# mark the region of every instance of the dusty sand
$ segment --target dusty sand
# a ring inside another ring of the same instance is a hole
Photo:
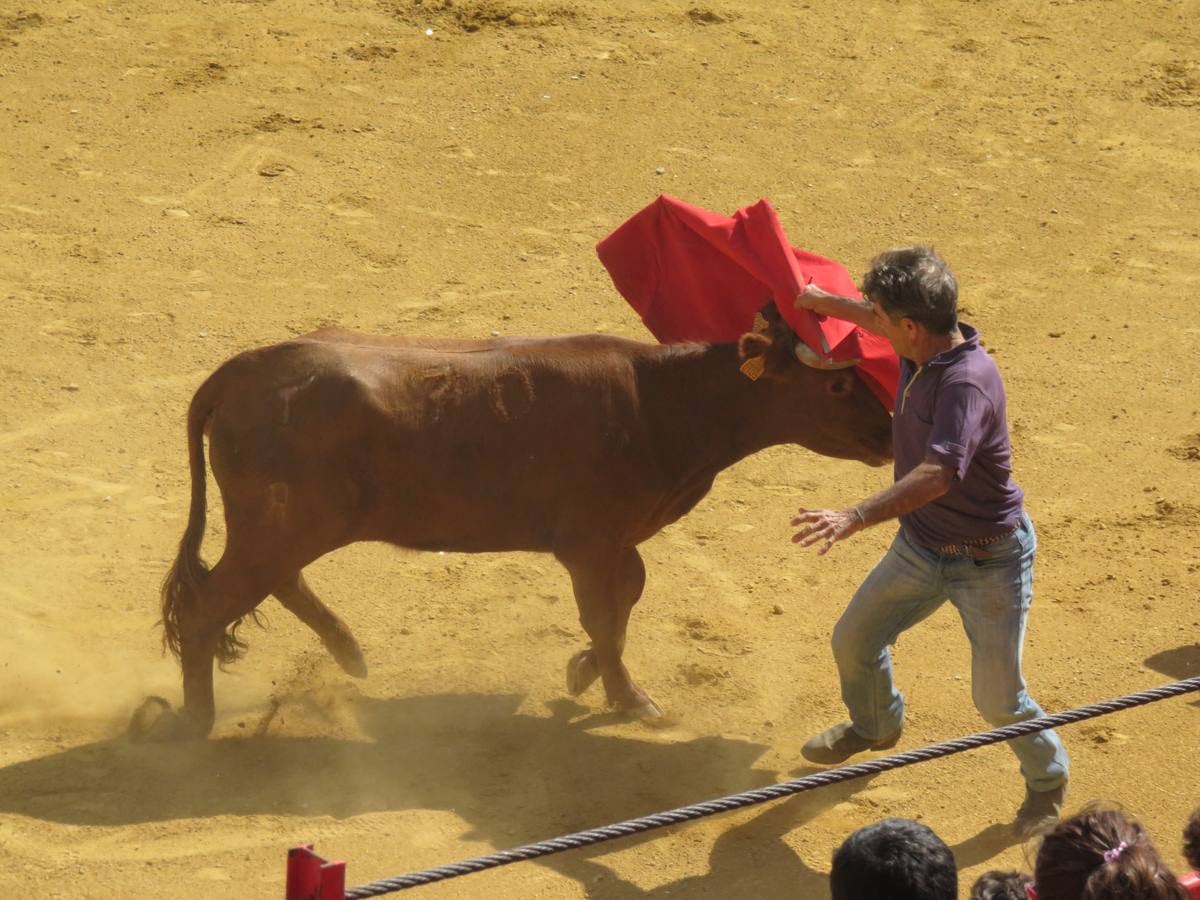
[[[348,861],[351,884],[772,782],[796,772],[802,740],[841,715],[827,637],[848,596],[891,537],[880,527],[820,559],[790,546],[788,520],[795,506],[845,504],[885,485],[887,472],[780,447],[735,466],[691,515],[644,545],[650,581],[632,622],[627,663],[671,716],[659,731],[613,719],[592,692],[576,703],[564,697],[563,664],[582,641],[566,576],[548,557],[421,555],[361,544],[318,562],[308,577],[364,642],[372,672],[354,684],[331,665],[313,635],[270,600],[268,631],[249,630],[250,655],[217,681],[219,716],[213,740],[188,746],[130,745],[123,734],[130,711],[149,692],[180,700],[177,667],[160,653],[156,594],[187,516],[184,408],[203,376],[231,353],[332,323],[391,334],[470,336],[597,331],[647,337],[594,258],[593,243],[661,191],[721,212],[770,197],[793,240],[860,270],[881,247],[932,240],[956,268],[966,309],[1007,375],[1017,468],[1042,539],[1026,666],[1035,697],[1053,711],[1200,673],[1200,331],[1195,313],[1200,276],[1200,4],[1050,3],[802,4],[357,0],[162,3],[5,0],[0,18],[0,896],[282,898],[285,848],[303,840]],[[850,830],[886,815],[923,818],[956,849],[966,884],[984,867],[1021,865],[1024,851],[1003,833],[1023,789],[1010,752],[997,747],[697,825],[422,889],[421,897],[825,897],[829,854]],[[1178,866],[1178,828],[1196,803],[1200,717],[1194,700],[1178,699],[1064,730],[1074,765],[1072,802],[1108,797],[1141,816]],[[912,710],[903,748],[981,729],[970,699],[966,638],[946,609],[900,640],[896,665]],[[220,513],[213,511],[205,555],[220,555]]]

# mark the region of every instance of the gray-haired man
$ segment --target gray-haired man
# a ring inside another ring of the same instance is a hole
[[[801,752],[810,761],[834,765],[863,750],[889,748],[897,742],[903,724],[904,700],[893,684],[889,644],[948,600],[958,610],[972,648],[972,692],[977,709],[990,724],[1000,726],[1043,715],[1027,691],[1021,667],[1023,641],[1031,598],[1036,537],[1019,488],[1012,480],[1005,391],[996,365],[980,344],[976,330],[957,321],[957,284],[947,265],[930,247],[889,250],[876,258],[863,280],[864,301],[830,294],[811,285],[796,300],[797,307],[845,319],[888,339],[902,360],[892,427],[896,478],[892,487],[840,511],[801,509],[791,524],[800,528],[792,540],[806,547],[819,544],[819,554],[864,528],[899,517],[900,527],[891,547],[859,588],[834,629],[832,643],[850,719],[811,737]],[[1021,834],[1030,834],[1059,818],[1068,778],[1068,755],[1054,731],[1046,731],[1010,741],[1028,788],[1014,825]]]

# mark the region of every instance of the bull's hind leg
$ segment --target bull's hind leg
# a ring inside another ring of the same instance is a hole
[[[199,739],[209,735],[215,720],[213,665],[215,659],[231,663],[246,647],[236,634],[236,625],[263,601],[278,577],[265,559],[249,560],[227,549],[220,561],[199,583],[192,598],[179,613],[179,638],[184,700],[183,708],[176,715],[159,698],[150,698],[135,715],[131,728],[132,737],[153,740]]]
[[[367,673],[367,665],[360,646],[346,624],[316,596],[298,571],[275,587],[273,593],[280,603],[314,631],[341,668],[349,675],[363,679]]]
[[[628,547],[606,552],[590,552],[558,556],[570,573],[583,627],[592,641],[592,647],[575,655],[568,665],[568,688],[573,693],[581,693],[599,676],[603,681],[608,701],[622,711],[639,718],[653,719],[661,717],[662,711],[649,695],[635,683],[621,660],[624,648],[628,621],[633,607],[641,596],[645,580],[645,568],[636,548]]]

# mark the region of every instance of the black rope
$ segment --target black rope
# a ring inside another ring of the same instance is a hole
[[[347,889],[344,894],[345,900],[363,900],[516,862],[529,860],[742,808],[837,783],[868,776],[1130,708],[1200,690],[1200,675],[1155,688],[1052,715],[1044,716],[969,736],[869,761],[827,770],[796,779],[682,807],[465,860],[448,865],[414,872]]]

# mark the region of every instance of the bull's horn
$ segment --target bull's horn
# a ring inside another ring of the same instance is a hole
[[[801,340],[797,340],[795,344],[795,356],[801,362],[811,367],[824,370],[835,370],[853,367],[859,363],[860,359],[853,359],[836,361],[823,359],[811,348]]]

